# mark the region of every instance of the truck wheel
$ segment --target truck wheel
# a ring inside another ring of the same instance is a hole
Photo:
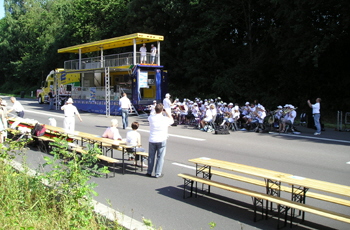
[[[40,95],[38,98],[38,102],[39,104],[43,104],[42,97]]]

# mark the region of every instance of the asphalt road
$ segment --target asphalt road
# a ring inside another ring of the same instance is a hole
[[[342,184],[350,186],[350,133],[327,130],[320,136],[313,136],[314,130],[300,127],[301,135],[277,134],[263,134],[239,131],[233,132],[229,135],[218,135],[207,133],[185,126],[169,127],[169,136],[163,172],[165,176],[159,179],[146,177],[144,172],[139,171],[135,174],[131,166],[127,168],[127,173],[123,176],[118,169],[115,179],[95,178],[91,179],[98,184],[96,190],[99,194],[95,199],[139,221],[144,217],[151,220],[156,227],[166,230],[195,229],[210,229],[210,223],[216,223],[215,229],[276,229],[277,222],[275,218],[253,222],[252,199],[245,196],[212,188],[210,196],[183,199],[183,180],[178,177],[177,173],[194,173],[194,165],[188,162],[188,159],[199,157],[209,157],[269,169],[300,176]],[[39,105],[35,100],[19,99],[26,109],[25,117],[35,119],[42,123],[48,123],[48,117],[54,117],[57,121],[57,126],[63,127],[63,113],[59,111],[48,111],[48,105]],[[76,121],[76,130],[101,135],[113,117],[107,118],[103,115],[87,113],[81,113],[83,122]],[[340,222],[306,213],[305,221],[301,224],[297,219],[293,229],[350,229],[350,225]],[[139,130],[141,134],[143,147],[148,151],[148,143],[149,127],[146,117],[129,117],[129,123],[137,120],[140,124]],[[326,203],[318,200],[308,199],[307,203],[350,215],[350,208]],[[45,154],[31,151],[28,154],[28,162],[33,168],[37,168]],[[233,182],[238,185],[254,189],[254,186]],[[127,130],[120,129],[121,136],[125,137]],[[216,178],[222,182],[233,183],[224,179]],[[121,154],[117,152],[115,156],[121,159]],[[122,117],[117,117],[120,124]]]

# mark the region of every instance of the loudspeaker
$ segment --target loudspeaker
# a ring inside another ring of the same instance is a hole
[[[67,91],[69,92],[72,91],[72,85],[67,85],[66,90]]]

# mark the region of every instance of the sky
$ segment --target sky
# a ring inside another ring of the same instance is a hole
[[[4,0],[0,0],[0,19],[4,17],[5,16],[4,9]]]

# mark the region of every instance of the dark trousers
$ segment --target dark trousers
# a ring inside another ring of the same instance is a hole
[[[24,116],[24,111],[19,111],[21,112],[16,112],[18,117],[19,117],[23,118]]]

